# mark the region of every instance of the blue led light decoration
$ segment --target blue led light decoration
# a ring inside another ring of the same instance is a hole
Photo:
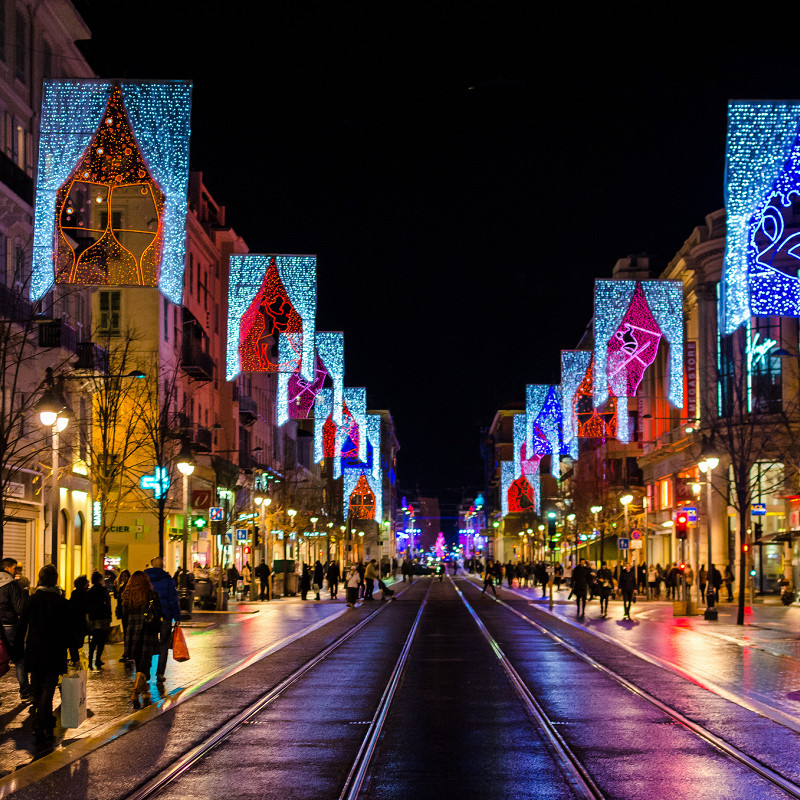
[[[35,303],[57,282],[102,285],[156,285],[173,304],[182,304],[189,156],[191,84],[183,81],[146,82],[73,79],[44,81],[36,192],[30,296]],[[118,144],[119,153],[110,149]]]
[[[375,478],[371,471],[363,469],[347,469],[343,475],[343,518],[348,519],[351,515],[351,506],[350,502],[351,496],[361,481],[363,486],[366,482],[374,497],[374,514],[371,518],[378,522],[382,522],[382,474]],[[366,517],[359,515],[355,518],[363,519]],[[377,456],[374,460],[379,463],[380,459]]]
[[[319,463],[326,457],[324,451],[324,426],[333,415],[335,408],[332,389],[323,388],[316,396],[314,408],[314,459],[315,463]],[[341,415],[341,404],[339,404],[339,412]]]
[[[226,379],[233,380],[241,371],[258,372],[299,372],[305,381],[313,381],[315,369],[315,323],[317,296],[316,273],[316,257],[312,255],[238,255],[230,257],[229,302]],[[273,351],[279,344],[280,334],[287,334],[286,341],[298,349],[287,362],[281,362]]]
[[[361,461],[366,461],[367,438],[366,434],[367,420],[367,401],[366,390],[363,386],[356,388],[347,388],[343,389],[344,402],[350,414],[358,427],[359,435],[358,440],[358,456]],[[340,426],[338,438],[339,452],[342,452],[342,447],[349,432],[348,426]]]
[[[559,480],[561,476],[560,455],[578,457],[573,444],[572,449],[565,444],[563,434],[561,386],[532,384],[526,386],[526,431],[525,444],[527,453],[542,455],[551,454],[551,474]]]
[[[504,517],[509,516],[508,492],[514,480],[514,463],[511,461],[503,461],[501,464],[501,514]]]
[[[585,377],[592,359],[592,351],[572,350],[561,350],[561,380],[563,404],[563,436],[565,444],[574,453],[573,457],[577,457],[578,421],[575,407],[578,390]]]
[[[722,285],[722,301],[719,324],[722,333],[729,335],[752,316],[800,316],[800,247],[800,234],[791,204],[800,198],[800,102],[732,101],[728,107],[728,128],[726,152],[725,197],[727,233]]]
[[[617,281],[597,280],[595,284],[593,401],[596,409],[601,408],[612,395],[617,398],[635,397],[644,372],[655,360],[661,336],[669,343],[669,359],[667,397],[675,408],[683,408],[683,361],[684,351],[683,286],[681,281]],[[617,437],[622,442],[630,441],[630,426],[625,401],[616,404],[618,424]]]

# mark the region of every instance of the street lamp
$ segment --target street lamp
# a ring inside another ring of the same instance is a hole
[[[603,505],[593,505],[590,509],[594,517],[594,521],[595,533],[599,532],[598,514],[603,510]],[[603,543],[603,539],[601,535],[599,556],[597,560],[598,566],[602,566],[603,555],[602,548]]]
[[[58,519],[60,511],[60,495],[58,474],[59,433],[65,430],[73,413],[63,392],[63,384],[61,380],[57,383],[54,378],[52,368],[47,368],[45,380],[46,388],[36,406],[41,424],[46,428],[50,428],[52,437],[52,455],[51,512],[51,563],[57,567],[58,545]],[[69,547],[65,551],[65,555],[68,559]],[[66,580],[67,574],[65,568],[63,574]]]
[[[624,535],[627,539],[629,531],[629,517],[628,506],[633,500],[633,496],[628,491],[620,497],[620,502],[623,506],[624,512]],[[618,561],[621,561],[621,557],[618,552]]]
[[[706,590],[706,599],[707,607],[704,617],[711,620],[716,615],[713,610],[715,600],[714,591],[709,591],[712,587],[713,566],[712,561],[712,529],[711,516],[712,494],[712,473],[719,463],[719,459],[712,445],[704,438],[703,447],[701,451],[701,457],[697,467],[706,475],[707,495],[707,508],[706,512],[707,522],[707,542],[708,564]]]
[[[178,456],[176,465],[183,478],[183,541],[182,568],[180,592],[182,619],[191,619],[191,601],[188,586],[188,571],[189,507],[189,478],[194,471],[196,464],[191,449],[185,441]]]
[[[254,497],[254,502],[259,509],[260,521],[262,529],[262,560],[271,564],[272,537],[271,524],[268,525],[265,518],[265,512],[271,503],[271,498],[258,493]],[[255,599],[255,578],[252,579],[251,599]],[[269,584],[271,580],[271,572],[267,587],[268,595],[268,599],[271,599],[272,593]]]

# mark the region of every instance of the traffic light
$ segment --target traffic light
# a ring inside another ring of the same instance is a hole
[[[755,568],[751,568],[749,572],[749,573],[751,577],[755,577],[757,575],[757,571]]]
[[[762,538],[762,523],[757,521],[754,525],[754,539],[757,541]]]
[[[745,543],[742,548],[743,552],[746,553],[749,551],[749,544]]]
[[[679,569],[682,574],[684,573],[685,569],[686,566],[684,562],[681,562],[679,565]]]
[[[681,511],[676,515],[675,522],[675,535],[677,539],[688,539],[688,513]]]
[[[547,513],[548,536],[550,540],[554,539],[556,535],[556,524],[557,516],[556,512],[551,511]]]
[[[249,546],[245,546],[244,548],[244,552],[246,555],[251,553],[251,549]]]

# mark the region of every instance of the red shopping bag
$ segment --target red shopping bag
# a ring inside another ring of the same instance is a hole
[[[173,631],[171,647],[174,660],[181,662],[188,661],[190,657],[184,636],[180,626],[176,625]]]

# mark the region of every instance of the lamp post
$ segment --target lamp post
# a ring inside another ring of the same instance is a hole
[[[266,561],[268,556],[267,537],[271,536],[271,532],[267,531],[265,527],[264,511],[271,503],[271,498],[267,497],[260,493],[255,493],[253,497],[253,501],[258,510],[258,520],[261,526],[262,532],[261,543],[261,559]],[[256,521],[256,515],[254,511],[253,520],[254,535],[253,538],[253,574],[251,578],[251,584],[250,599],[254,602],[257,598],[258,594],[256,590],[255,572],[256,562],[256,548],[259,547],[258,531]]]
[[[72,413],[63,391],[61,381],[57,385],[54,379],[52,368],[47,368],[46,373],[46,389],[36,406],[41,424],[46,428],[50,428],[52,437],[52,460],[50,525],[51,529],[51,563],[58,567],[58,518],[60,511],[60,492],[58,476],[59,433],[63,432],[69,424],[69,420]],[[67,576],[65,563],[63,574],[65,581]],[[68,559],[68,547],[64,555]]]
[[[189,478],[194,471],[196,463],[188,443],[184,442],[182,449],[177,458],[177,467],[183,477],[183,543],[181,585],[180,589],[181,619],[191,619],[191,598],[188,586],[188,571],[189,509]]]
[[[603,510],[603,505],[593,505],[590,509],[594,517],[594,521],[595,533],[599,532],[598,514]],[[601,536],[598,556],[597,560],[598,566],[602,564],[603,559],[603,555],[602,548],[603,540]]]
[[[288,564],[287,543],[289,536],[294,528],[294,520],[297,513],[295,509],[289,508],[286,513],[290,518],[290,528],[289,532],[284,533],[284,548],[283,571],[284,578],[283,583],[283,595],[284,597],[288,596],[288,574],[289,576]]]
[[[624,533],[626,539],[629,533],[629,516],[628,507],[634,498],[627,490],[620,498],[620,502],[623,506],[624,512]],[[619,554],[619,547],[618,549],[618,562],[622,560]],[[620,568],[621,570],[621,563]]]
[[[310,518],[309,521],[312,528],[311,532],[311,536],[314,537],[314,554],[318,557],[318,538],[316,528],[316,524],[319,518],[315,516]],[[311,561],[311,555],[309,555],[309,561]]]
[[[706,476],[707,494],[707,507],[706,511],[707,523],[707,543],[708,565],[706,591],[706,598],[707,606],[705,614],[706,619],[716,618],[716,613],[714,609],[715,599],[715,593],[712,581],[713,574],[712,553],[712,528],[711,515],[712,493],[712,473],[719,463],[719,459],[714,450],[712,445],[705,440],[698,467]]]

